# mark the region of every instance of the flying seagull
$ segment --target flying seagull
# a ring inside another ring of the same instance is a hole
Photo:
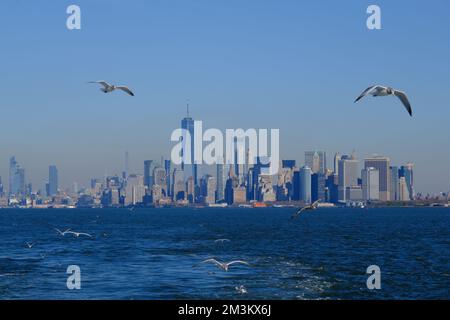
[[[403,104],[410,115],[411,117],[412,115],[412,108],[405,92],[394,89],[390,87],[387,87],[379,85],[375,85],[370,87],[363,91],[359,97],[355,100],[355,104],[357,102],[364,97],[368,95],[372,95],[373,97],[384,96],[391,96],[389,95],[395,96],[400,99],[400,100]]]
[[[55,229],[58,233],[59,234],[62,236],[66,236],[64,235],[70,232],[70,229],[67,229],[64,231],[63,232],[56,228]]]
[[[112,85],[106,82],[106,81],[101,80],[99,81],[92,81],[88,83],[97,83],[102,85],[103,87],[99,89],[103,92],[106,93],[108,93],[117,90],[121,90],[127,93],[132,96],[134,96],[134,93],[126,86],[120,86]]]
[[[303,211],[312,210],[316,210],[320,201],[319,199],[311,204],[303,207],[298,210],[291,218],[292,219],[298,218],[298,217]]]
[[[92,238],[92,235],[88,234],[89,233],[77,232],[71,231],[67,231],[67,233],[73,234],[75,237],[79,237],[80,235],[85,236]]]
[[[220,262],[215,259],[208,259],[201,262],[204,263],[213,263],[218,267],[224,270],[224,271],[228,271],[229,267],[230,266],[234,264],[241,264],[250,265],[248,262],[240,260],[237,260],[226,263],[224,262]]]
[[[26,242],[27,247],[30,249],[34,246],[34,243],[32,243]]]

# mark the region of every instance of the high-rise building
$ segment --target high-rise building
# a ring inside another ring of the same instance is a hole
[[[390,201],[390,185],[391,181],[390,176],[390,159],[386,157],[380,156],[376,156],[364,159],[364,163],[365,169],[372,167],[378,170],[379,174],[379,200],[384,201]]]
[[[152,168],[153,160],[145,160],[144,163],[144,184],[147,188],[151,188],[152,184]]]
[[[128,177],[127,184],[125,190],[125,205],[133,205],[144,202],[143,201],[143,197],[145,196],[145,192],[144,179],[143,175],[131,174]]]
[[[202,177],[200,185],[201,185],[201,196],[203,200],[203,202],[207,204],[211,204],[215,203],[215,197],[217,186],[216,182],[216,178],[210,175],[204,175],[206,176]]]
[[[410,200],[414,200],[415,196],[414,186],[413,167],[414,165],[411,163],[409,163],[404,166],[401,166],[399,173],[400,177],[404,177],[405,178],[405,182],[407,187],[410,199]]]
[[[318,172],[320,173],[316,173],[312,174],[311,179],[311,201],[313,202],[318,200],[325,201],[326,199],[326,176],[325,174]]]
[[[350,156],[345,156],[347,155],[342,156],[338,163],[338,173],[339,171],[338,180],[338,200],[341,202],[345,202],[348,200],[346,196],[347,195],[346,188],[358,186],[358,181],[359,175],[358,171],[359,163],[354,154]]]
[[[58,191],[58,171],[56,166],[54,165],[50,165],[49,168],[49,173],[48,192],[48,196],[52,197],[57,195]]]
[[[311,203],[312,198],[311,191],[311,177],[312,173],[311,169],[307,166],[303,166],[299,171],[300,189],[300,200],[305,202],[306,203]]]
[[[181,168],[185,173],[185,177],[186,181],[191,175],[194,179],[194,184],[197,185],[197,164],[194,163],[194,152],[195,148],[194,143],[194,120],[190,117],[189,112],[189,103],[187,106],[187,116],[181,120],[181,127],[184,131],[189,133],[190,140],[186,139],[188,138],[187,134],[183,133],[182,142],[182,152],[181,150],[182,157],[182,161]],[[186,151],[190,143],[190,154]]]
[[[311,169],[312,173],[325,173],[326,165],[326,153],[323,151],[306,151],[305,154],[305,166],[309,167]]]
[[[390,200],[392,201],[396,201],[400,200],[399,180],[399,170],[397,166],[391,166],[390,169]]]
[[[374,201],[379,200],[380,196],[379,189],[380,189],[379,184],[379,173],[378,169],[371,167],[363,169],[361,174],[362,180],[362,196],[363,200],[368,201]]]
[[[334,173],[337,175],[339,175],[339,162],[341,159],[341,155],[338,153],[336,153],[334,157]]]
[[[184,175],[184,171],[177,168],[174,168],[172,175],[173,176],[172,180],[173,180],[172,188],[173,188],[172,192],[172,196],[174,201],[181,200],[185,200],[186,198],[186,185]]]
[[[2,183],[2,179],[0,175],[0,197],[3,197],[4,193],[4,188]]]
[[[226,169],[225,164],[222,164],[218,161],[216,165],[216,179],[217,183],[216,198],[217,202],[221,202],[221,201],[225,200],[225,193],[226,173]]]
[[[156,167],[153,171],[153,185],[157,185],[161,187],[161,192],[164,194],[162,195],[167,195],[166,187],[167,187],[166,175],[166,171],[164,168],[160,167]]]
[[[409,201],[411,198],[409,192],[409,191],[406,180],[404,176],[401,176],[399,179],[399,200],[402,201]]]
[[[166,188],[167,192],[167,196],[172,196],[171,191],[172,190],[171,185],[172,181],[171,183],[171,160],[165,160],[164,162],[164,166],[166,173],[166,184],[167,184]]]

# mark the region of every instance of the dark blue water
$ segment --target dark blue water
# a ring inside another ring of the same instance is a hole
[[[305,214],[293,222],[289,220],[292,210],[284,208],[250,209],[213,208],[207,209],[137,209],[133,212],[123,209],[27,210],[0,209],[0,299],[280,299],[450,299],[450,208],[322,209]],[[236,265],[225,272],[211,264],[200,264],[202,260],[211,257],[224,261],[242,259],[248,261],[252,266]],[[81,290],[69,290],[66,286],[68,265],[78,265],[81,269]],[[368,290],[366,268],[370,265],[378,265],[381,269],[381,290]],[[61,236],[52,228],[67,229],[92,233],[93,238]],[[220,237],[232,240],[221,244],[213,242]],[[240,286],[245,286],[247,294],[235,289]],[[36,243],[30,250],[24,242]]]

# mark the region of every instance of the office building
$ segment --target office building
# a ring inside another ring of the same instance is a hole
[[[386,157],[380,156],[375,156],[370,158],[366,158],[364,161],[364,165],[365,169],[372,167],[378,170],[379,174],[379,200],[384,201],[390,201],[390,186],[391,182],[390,175],[390,159]]]
[[[362,196],[363,200],[368,201],[376,201],[380,199],[379,184],[379,171],[375,168],[370,167],[363,169],[361,174],[362,180]]]

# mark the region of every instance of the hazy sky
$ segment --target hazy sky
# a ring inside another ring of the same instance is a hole
[[[396,166],[410,161],[415,163],[415,185],[417,191],[450,191],[449,105],[450,97],[450,2],[446,0],[424,1],[268,1],[255,0],[105,1],[35,1],[1,0],[0,7],[0,175],[7,185],[9,156],[15,155],[36,190],[48,176],[48,164],[58,165],[62,186],[71,186],[73,181],[85,186],[91,177],[102,177],[106,169],[111,175],[123,171],[124,151],[129,150],[131,171],[143,172],[143,160],[168,156],[171,148],[170,135],[185,114],[186,99],[190,100],[192,117],[203,120],[206,127],[227,128],[280,128],[282,158],[295,158],[303,163],[305,149],[327,150],[330,167],[334,152],[349,153],[354,149],[360,159],[375,153],[389,156]],[[406,90],[413,106],[414,115],[412,119],[395,98],[367,99],[353,105],[354,98],[367,86],[379,83]],[[105,95],[87,81],[100,79],[127,84],[135,90],[135,98],[119,92]],[[71,4],[80,5],[82,15],[82,29],[71,31],[66,28],[66,7]],[[367,8],[371,4],[380,5],[382,12],[382,30],[369,31],[366,26]]]

